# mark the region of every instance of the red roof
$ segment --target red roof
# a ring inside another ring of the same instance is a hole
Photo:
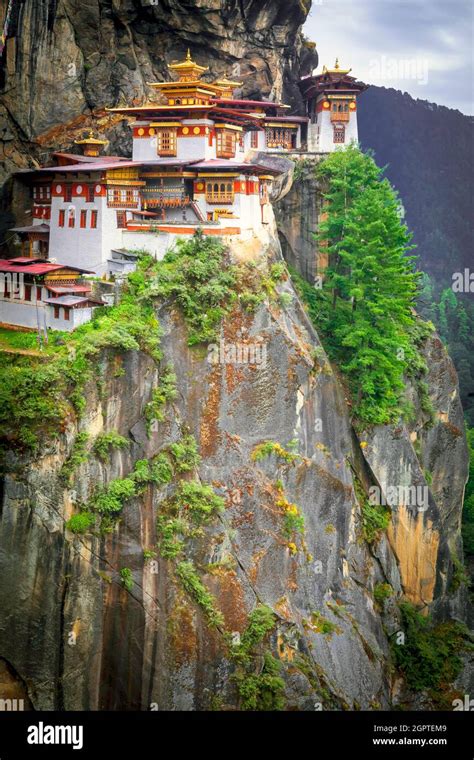
[[[71,154],[63,152],[57,151],[52,153],[53,156],[56,157],[69,159],[77,163],[90,163],[110,161],[110,162],[125,161],[128,159],[118,156],[99,156],[97,157],[85,156],[82,154]]]
[[[62,166],[46,167],[41,168],[42,172],[62,173],[75,172],[93,172],[118,168],[126,168],[135,166],[139,166],[142,162],[135,162],[130,160],[122,161],[107,161],[103,159],[99,162],[87,162],[86,165],[82,164],[75,164]]]
[[[23,263],[16,263],[17,259],[10,259],[8,260],[0,260],[0,272],[5,272],[31,274],[43,275],[52,272],[63,269],[68,269],[83,273],[93,273],[87,270],[64,264],[56,264],[46,261],[39,261],[36,259],[31,259],[32,263],[30,264],[25,264],[23,258]]]
[[[47,285],[47,289],[51,292],[60,295],[76,293],[87,293],[91,291],[91,286],[85,285],[75,285],[59,286],[55,286]]]
[[[261,173],[279,174],[283,173],[279,170],[272,169],[268,167],[251,163],[235,163],[229,160],[209,159],[193,165],[193,169],[213,169],[230,171],[235,170],[250,171],[256,174]]]
[[[281,108],[288,108],[285,104],[269,101],[246,100],[228,99],[223,99],[211,98],[211,103],[230,105],[243,105],[258,106],[266,108],[266,107]]]

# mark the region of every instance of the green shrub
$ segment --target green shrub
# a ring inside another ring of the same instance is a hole
[[[175,469],[179,472],[185,472],[194,470],[199,464],[201,459],[197,449],[197,444],[193,435],[185,435],[178,441],[170,446],[169,448],[174,460]]]
[[[125,567],[120,570],[121,582],[125,588],[129,591],[133,588],[134,582],[132,572],[129,568]]]
[[[197,481],[182,481],[178,487],[174,499],[177,507],[190,517],[188,518],[197,525],[207,523],[218,513],[223,512],[225,503],[224,499],[216,494],[211,486],[202,484]]]
[[[236,298],[235,289],[236,280],[235,269],[228,264],[228,252],[221,241],[203,235],[199,230],[191,240],[177,242],[176,248],[166,253],[163,259],[156,268],[153,283],[153,293],[163,298],[172,298],[181,310],[189,330],[188,345],[194,345],[205,342],[213,342],[217,339],[218,329],[224,315],[231,307]]]
[[[160,422],[164,421],[164,409],[167,403],[175,398],[177,393],[176,386],[176,376],[170,367],[166,367],[163,373],[160,375],[158,387],[154,388],[152,391],[151,399],[145,407],[145,416],[149,430],[152,423],[156,421]]]
[[[382,607],[385,601],[393,595],[394,591],[391,585],[387,583],[379,582],[375,585],[373,594],[374,598],[378,605]]]
[[[130,440],[122,436],[115,431],[100,433],[96,438],[93,445],[93,451],[100,460],[105,463],[110,460],[110,453],[111,449],[117,449],[124,448],[130,445]]]
[[[95,515],[90,512],[84,511],[72,516],[66,523],[66,527],[72,532],[76,534],[82,534],[88,532],[94,525],[96,520]]]
[[[259,655],[266,639],[275,627],[276,623],[276,616],[268,606],[260,605],[249,614],[247,625],[240,638],[240,643],[230,646],[230,657],[237,667],[231,679],[235,682],[240,699],[240,705],[243,710],[282,710],[284,706],[284,682],[279,675],[281,666],[268,650],[263,652],[263,666],[258,673],[256,669],[260,660]]]
[[[291,463],[298,459],[298,455],[285,450],[285,448],[278,443],[273,441],[266,441],[255,446],[252,452],[251,457],[252,460],[257,462],[273,454],[282,459],[287,463]]]
[[[362,524],[363,536],[368,543],[374,543],[388,527],[390,523],[391,515],[390,510],[384,506],[370,503],[365,493],[360,481],[354,474],[353,478],[354,484],[354,488],[359,505],[361,509],[362,517]]]
[[[117,479],[110,482],[104,489],[99,491],[93,498],[91,502],[91,509],[102,514],[110,514],[117,513],[121,511],[126,501],[136,496],[136,485],[134,480],[130,477],[122,479]]]
[[[77,468],[83,463],[88,460],[90,453],[87,447],[89,439],[89,434],[86,432],[79,432],[76,436],[69,456],[62,466],[59,474],[61,481],[65,484],[69,484],[72,476]]]
[[[204,585],[199,577],[193,564],[191,561],[180,561],[176,567],[176,574],[185,590],[204,614],[210,627],[222,627],[224,624],[224,619],[221,612],[216,608],[215,599]]]
[[[459,623],[450,621],[435,625],[429,617],[423,617],[409,602],[401,602],[400,607],[403,628],[405,635],[405,644],[397,644],[392,639],[392,650],[396,665],[404,676],[409,687],[415,691],[430,690],[435,693],[444,689],[455,680],[462,668],[461,652],[472,647],[466,627]]]

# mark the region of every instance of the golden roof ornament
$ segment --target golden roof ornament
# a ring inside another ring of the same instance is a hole
[[[88,136],[79,140],[74,140],[75,144],[83,146],[83,154],[86,156],[92,156],[94,157],[100,154],[101,147],[106,145],[109,142],[106,140],[102,140],[95,138],[92,130],[90,130]]]
[[[345,75],[349,73],[352,69],[351,68],[345,69],[340,68],[339,58],[336,56],[334,68],[327,68],[324,64],[322,71],[323,74],[336,74]]]
[[[191,56],[189,47],[184,61],[168,64],[168,68],[173,71],[176,71],[179,77],[179,81],[194,81],[200,78],[203,73],[208,71],[208,67],[201,66],[194,61]]]

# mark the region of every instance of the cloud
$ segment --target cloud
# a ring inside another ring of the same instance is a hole
[[[412,96],[458,109],[467,114],[473,114],[473,8],[471,0],[361,0],[313,0],[313,7],[304,29],[306,35],[317,42],[320,64],[333,65],[335,57],[339,57],[342,66],[352,66],[354,75],[369,83],[390,87],[409,92]]]

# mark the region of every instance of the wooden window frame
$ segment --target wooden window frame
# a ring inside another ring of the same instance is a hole
[[[177,127],[164,127],[157,130],[156,140],[157,138],[157,154],[160,156],[166,156],[175,157],[177,154]]]
[[[84,230],[87,226],[87,210],[83,209],[81,209],[80,214],[80,228]]]
[[[65,211],[64,209],[60,209],[59,211],[58,222],[58,227],[63,228],[65,227]]]
[[[223,129],[216,129],[216,156],[219,158],[231,158],[235,157],[236,149],[236,135],[233,130]]]
[[[217,178],[206,181],[206,202],[212,204],[233,204],[235,197],[233,182],[227,178]]]
[[[92,210],[91,213],[90,228],[93,229],[97,229],[98,219],[98,214],[97,210]]]

